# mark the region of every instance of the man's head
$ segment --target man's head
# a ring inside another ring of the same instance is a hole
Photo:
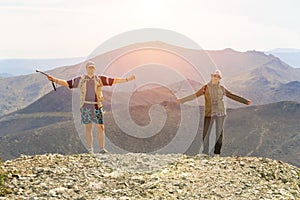
[[[96,68],[95,62],[91,61],[88,61],[86,64],[86,68],[87,74],[91,76],[95,74],[94,73]]]
[[[96,68],[95,62],[91,61],[88,61],[86,64],[86,68],[91,67],[92,68]]]
[[[215,72],[211,74],[211,78],[212,82],[216,83],[220,81],[222,78],[222,74],[220,70],[216,70]]]

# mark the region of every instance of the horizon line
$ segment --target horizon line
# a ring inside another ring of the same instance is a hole
[[[122,48],[132,45],[139,44],[147,43],[151,43],[160,42],[165,44],[170,45],[181,48],[192,50],[196,50],[213,51],[222,51],[227,50],[229,49],[234,51],[243,53],[253,51],[261,52],[266,53],[274,51],[275,54],[277,52],[275,51],[281,52],[285,52],[285,53],[290,51],[297,52],[295,53],[300,52],[300,48],[292,48],[286,47],[283,48],[279,47],[267,50],[249,49],[245,50],[241,50],[230,47],[213,49],[204,49],[206,48],[200,49],[188,48],[186,47],[172,44],[162,41],[158,40],[154,40],[152,41],[138,42],[122,46],[119,47],[111,50],[106,51],[108,52],[103,52],[103,54]],[[16,59],[25,60],[41,60],[50,59],[48,60],[55,59],[75,59],[75,58],[79,59],[83,59],[89,57],[87,56],[82,56],[77,55],[73,56],[66,56],[52,57],[48,56],[38,57],[22,57],[24,56],[19,57],[15,56],[16,57],[0,57],[0,60],[18,60]]]

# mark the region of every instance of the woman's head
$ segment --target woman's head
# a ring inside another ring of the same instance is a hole
[[[215,72],[211,74],[211,81],[214,83],[218,83],[222,78],[222,74],[220,70],[216,70]]]

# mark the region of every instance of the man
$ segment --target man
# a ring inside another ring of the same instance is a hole
[[[251,104],[251,101],[232,93],[232,92],[228,91],[225,87],[220,84],[220,80],[222,79],[222,75],[220,70],[216,70],[215,72],[211,74],[211,81],[205,85],[198,91],[196,93],[186,97],[176,100],[177,103],[184,103],[192,100],[204,94],[205,100],[205,111],[203,133],[203,142],[204,146],[203,151],[204,154],[209,154],[209,139],[212,125],[215,120],[216,126],[216,142],[214,148],[214,155],[219,156],[221,152],[224,130],[223,131],[224,122],[226,115],[226,111],[223,97],[226,96],[236,101],[249,105]]]
[[[88,61],[86,64],[86,75],[80,76],[68,81],[49,76],[48,75],[48,79],[60,85],[65,86],[71,88],[80,88],[80,100],[81,122],[83,124],[85,124],[86,132],[86,140],[89,153],[94,154],[93,147],[92,124],[95,124],[98,135],[98,142],[100,149],[100,153],[107,153],[107,150],[105,148],[105,136],[104,123],[102,103],[103,98],[102,89],[103,86],[110,86],[114,84],[122,83],[130,81],[135,79],[135,76],[133,75],[128,78],[111,78],[104,76],[99,76],[95,75],[95,69],[96,67],[94,62]]]

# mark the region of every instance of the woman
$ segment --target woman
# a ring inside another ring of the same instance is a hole
[[[210,82],[205,85],[198,91],[196,93],[186,97],[176,100],[176,102],[181,104],[194,99],[204,94],[205,100],[205,112],[203,132],[203,142],[204,146],[203,151],[204,154],[209,154],[209,139],[212,125],[215,120],[216,123],[216,142],[214,148],[214,155],[220,155],[222,145],[224,130],[224,123],[226,116],[226,110],[224,102],[224,95],[234,100],[244,104],[250,105],[251,101],[232,93],[232,92],[228,91],[225,87],[220,84],[220,80],[222,79],[222,75],[220,70],[216,70],[215,72],[211,74],[211,78]]]

